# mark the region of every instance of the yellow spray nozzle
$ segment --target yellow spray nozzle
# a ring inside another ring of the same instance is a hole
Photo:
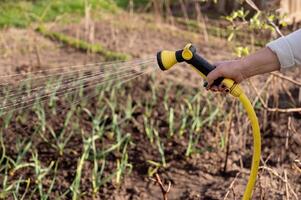
[[[176,51],[174,51],[164,50],[157,53],[157,61],[159,66],[161,70],[167,70],[169,69],[176,64],[180,62],[186,61],[187,62],[193,58],[195,54],[196,50],[192,44],[187,44],[183,49]]]
[[[164,50],[157,53],[157,61],[159,66],[161,70],[167,70],[169,69],[177,63],[178,63],[178,62],[176,58],[176,52],[174,51],[170,51]]]
[[[243,91],[239,84],[235,83],[233,80],[225,78],[218,78],[214,83],[214,85],[218,85],[223,84],[230,90],[230,94],[239,99],[244,107],[246,111],[251,122],[252,127],[253,131],[253,154],[251,170],[250,176],[248,182],[246,189],[244,193],[243,200],[250,200],[252,196],[252,192],[255,185],[256,180],[258,172],[260,159],[261,149],[261,138],[259,125],[257,117],[253,107],[249,100]],[[204,78],[213,70],[216,68],[196,53],[195,47],[191,44],[187,44],[182,50],[174,51],[161,51],[157,53],[157,59],[159,67],[163,70],[168,70],[177,63],[181,62],[185,62],[193,66],[194,69]]]

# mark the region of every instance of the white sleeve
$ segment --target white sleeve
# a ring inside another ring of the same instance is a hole
[[[296,66],[297,65],[301,65],[301,29],[299,29],[299,30],[288,35],[280,38],[267,44],[266,46],[271,49],[274,53],[276,53],[278,58],[281,65],[281,69],[283,69]]]

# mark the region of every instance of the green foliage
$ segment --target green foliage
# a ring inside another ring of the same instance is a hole
[[[0,28],[12,26],[19,27],[25,27],[29,26],[33,22],[46,22],[55,20],[57,17],[68,14],[68,15],[81,16],[85,13],[85,0],[47,0],[31,1],[21,0],[19,1],[5,1],[1,3],[0,8]],[[94,10],[99,9],[107,10],[113,12],[117,11],[118,9],[115,3],[111,0],[87,0]]]
[[[227,28],[228,36],[228,41],[231,42],[232,40],[235,45],[234,48],[234,52],[238,57],[247,56],[250,52],[248,47],[244,47],[244,45],[249,44],[259,46],[263,46],[267,43],[269,39],[266,35],[271,35],[275,32],[277,28],[277,24],[283,26],[287,25],[284,19],[285,15],[280,15],[273,12],[265,12],[255,9],[256,13],[252,15],[249,10],[245,10],[243,7],[238,10],[234,10],[230,15],[223,17],[225,19],[230,23]],[[240,36],[242,33],[248,37],[245,37],[243,42],[240,42],[241,38]]]

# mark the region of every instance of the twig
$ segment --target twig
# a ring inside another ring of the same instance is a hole
[[[290,198],[288,184],[287,173],[285,169],[284,171],[284,176],[285,182],[286,196],[286,200],[289,200]]]
[[[270,75],[267,80],[263,87],[262,88],[258,93],[258,94],[255,99],[252,103],[253,106],[256,104],[259,99],[259,98],[267,87],[271,81],[272,81],[273,77],[274,76]],[[248,80],[250,81],[248,82],[254,86],[254,90],[255,89],[258,91],[254,84],[252,80]]]
[[[275,107],[277,108],[272,108],[268,107],[266,103],[264,101],[259,93],[257,88],[251,83],[253,82],[249,82],[252,84],[250,84],[252,88],[253,88],[256,93],[256,94],[264,108],[265,109],[270,112],[277,112],[286,113],[297,112],[301,112],[301,108],[286,108],[286,109]]]
[[[290,77],[284,75],[277,72],[272,72],[272,76],[273,75],[279,78],[283,79],[292,83],[301,87],[301,82],[296,81]]]
[[[185,21],[188,22],[189,20],[188,14],[187,11],[186,6],[183,0],[179,0],[179,1],[181,8],[182,12],[184,16]]]
[[[168,187],[167,189],[166,189],[163,184],[159,175],[159,174],[156,173],[155,175],[156,181],[155,179],[156,183],[158,183],[162,192],[163,198],[163,200],[168,200],[168,196],[167,198],[169,192],[170,192],[171,187],[171,183],[169,180]]]
[[[167,15],[167,19],[172,26],[174,26],[174,20],[170,6],[170,1],[168,0],[163,1],[165,2],[165,4]]]
[[[272,108],[268,107],[262,100],[261,104],[262,102],[264,109],[265,109],[270,112],[275,112],[288,113],[297,112],[301,112],[301,108],[289,108],[285,109],[279,108]]]
[[[202,30],[203,28],[203,33],[205,42],[208,43],[209,39],[208,38],[208,34],[206,25],[204,17],[201,11],[200,3],[199,1],[195,1],[195,8],[197,16],[196,15],[197,19],[198,25],[200,28],[199,23],[201,22],[203,27]]]
[[[233,191],[234,196],[235,198],[235,195],[234,190],[233,190],[234,184],[236,181],[238,177],[241,173],[240,171],[239,173],[237,173],[234,179],[231,183],[229,187],[227,192],[224,197],[223,200],[226,200],[227,199],[230,192],[231,191]]]
[[[294,163],[293,163],[293,168],[295,168],[301,174],[301,168],[299,166],[301,166],[301,161],[300,160],[294,160]],[[298,165],[300,165],[298,166]]]
[[[292,102],[294,103],[292,104],[296,104],[296,100],[295,102],[294,98],[292,94],[282,80],[281,82],[280,80],[280,84],[282,88],[287,95],[291,101]]]
[[[264,200],[265,194],[265,193],[264,191],[263,193],[264,189],[262,185],[261,175],[259,172],[258,176],[259,186],[260,200]]]
[[[293,124],[291,117],[289,117],[288,126],[288,130],[290,130],[293,134],[297,134],[298,135],[299,134]]]
[[[262,166],[258,169],[264,169],[270,172],[275,176],[278,178],[287,185],[288,188],[294,196],[296,200],[297,198],[298,200],[298,196],[292,188],[287,179],[286,179],[281,176],[273,169],[266,166]]]
[[[301,170],[297,165],[296,163],[293,163],[293,168],[296,169],[301,175]]]

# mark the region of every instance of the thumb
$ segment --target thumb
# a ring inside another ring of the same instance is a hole
[[[206,80],[208,83],[209,88],[217,78],[218,80],[218,78],[223,76],[221,71],[220,68],[217,67],[217,68],[210,72],[207,76]]]

